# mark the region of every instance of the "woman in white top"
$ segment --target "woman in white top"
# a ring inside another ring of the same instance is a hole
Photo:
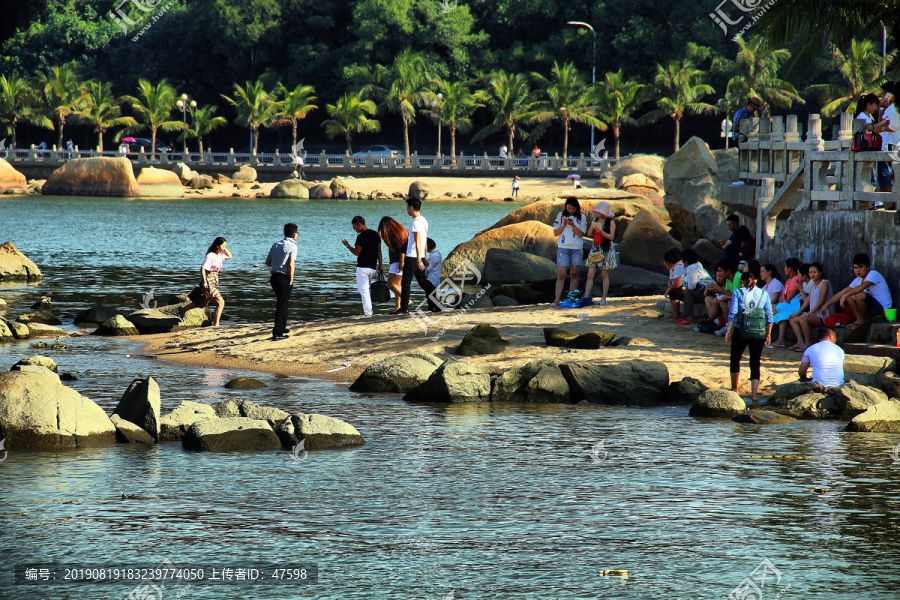
[[[560,306],[560,298],[564,287],[567,269],[571,278],[570,289],[570,297],[577,300],[581,300],[578,288],[579,268],[583,261],[584,244],[583,237],[587,230],[587,219],[581,212],[580,205],[576,197],[570,197],[566,199],[563,211],[559,213],[554,223],[554,235],[558,237],[558,245],[557,259],[558,273],[555,299],[551,307]],[[535,145],[535,151],[539,153]]]
[[[761,279],[764,283],[762,289],[768,293],[774,307],[778,302],[784,288],[784,286],[780,280],[779,274],[776,265],[770,263],[762,266],[760,270]]]
[[[201,269],[201,285],[189,295],[189,303],[179,308],[182,317],[187,311],[197,307],[204,308],[210,303],[217,303],[213,326],[218,327],[225,303],[219,288],[219,273],[223,267],[225,259],[231,259],[232,255],[226,247],[228,242],[222,237],[217,237],[209,248]]]
[[[803,352],[810,344],[810,328],[822,326],[826,317],[833,313],[834,309],[833,305],[823,309],[823,307],[834,295],[830,282],[824,279],[824,272],[821,263],[815,262],[809,265],[810,290],[808,295],[797,312],[790,317],[790,324],[798,340],[797,344],[793,347],[794,351]]]
[[[886,132],[889,120],[877,121],[879,100],[875,94],[865,94],[860,97],[856,107],[857,119],[866,121],[865,132],[872,135],[873,143],[876,135]],[[878,162],[872,174],[873,184],[877,186],[881,192],[891,191],[893,175],[889,163]],[[880,202],[875,202],[873,208],[879,208],[884,205]],[[884,141],[885,133],[882,137],[882,144]],[[874,149],[881,149],[877,145]]]

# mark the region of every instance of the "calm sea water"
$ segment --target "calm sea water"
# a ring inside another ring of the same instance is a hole
[[[899,435],[844,433],[840,423],[811,421],[771,427],[691,419],[685,407],[534,406],[502,404],[416,405],[395,397],[350,394],[344,383],[176,365],[138,358],[140,345],[123,339],[70,338],[68,351],[42,351],[80,379],[70,385],[111,412],[131,378],[153,375],[160,383],[164,413],[182,402],[245,398],[287,410],[327,414],[352,422],[368,440],[362,448],[312,452],[296,461],[290,452],[215,454],[187,453],[174,443],[54,453],[9,452],[0,469],[0,598],[157,599],[137,582],[13,585],[13,565],[42,562],[88,567],[156,566],[166,559],[177,567],[234,568],[253,563],[318,566],[318,582],[289,584],[169,582],[160,598],[333,599],[668,599],[727,598],[741,584],[740,600],[898,598],[900,465],[891,456]],[[39,286],[6,286],[0,293],[21,304],[52,291],[55,304],[70,312],[101,299],[141,299],[143,276],[153,276],[161,293],[180,291],[169,279],[189,276],[206,250],[194,229],[223,232],[236,255],[223,277],[227,297],[250,299],[228,304],[234,319],[249,319],[269,301],[254,258],[279,236],[255,232],[267,223],[295,219],[316,243],[304,244],[302,261],[333,275],[316,279],[334,290],[326,307],[351,314],[358,306],[342,249],[325,245],[354,214],[399,212],[400,204],[195,201],[179,203],[41,199],[0,203],[1,231],[42,266],[49,281]],[[449,247],[500,217],[499,205],[430,205],[436,221],[470,224],[445,233]],[[0,368],[36,352],[27,341],[0,345]],[[270,387],[248,391],[225,390],[223,384],[236,375],[255,375]],[[629,579],[601,576],[606,569],[629,569]],[[752,458],[790,454],[803,459]]]

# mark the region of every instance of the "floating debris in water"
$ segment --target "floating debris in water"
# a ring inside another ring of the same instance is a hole
[[[825,493],[831,490],[829,489],[831,488],[812,488],[811,491],[815,493]]]
[[[770,459],[793,460],[805,459],[810,460],[815,457],[797,455],[744,455],[743,458],[755,458]]]
[[[69,350],[66,344],[60,341],[61,340],[57,337],[55,342],[52,343],[48,342],[35,342],[31,343],[31,347],[37,349],[57,350],[62,351]]]
[[[601,570],[600,575],[604,577],[614,577],[629,578],[631,571],[622,569],[617,569],[613,570]]]

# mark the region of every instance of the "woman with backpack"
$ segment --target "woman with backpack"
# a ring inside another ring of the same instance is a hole
[[[741,277],[741,289],[734,293],[731,301],[725,336],[726,342],[731,342],[730,366],[731,382],[731,390],[737,394],[741,359],[745,350],[749,345],[750,357],[751,402],[758,401],[758,391],[760,380],[760,364],[763,347],[770,343],[773,318],[771,300],[768,294],[760,288],[756,288],[756,276],[747,270]]]

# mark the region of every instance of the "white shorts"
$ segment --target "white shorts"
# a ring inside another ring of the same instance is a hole
[[[389,274],[400,275],[401,275],[400,267],[400,263],[398,262],[394,262],[396,263],[391,263],[389,269]]]

